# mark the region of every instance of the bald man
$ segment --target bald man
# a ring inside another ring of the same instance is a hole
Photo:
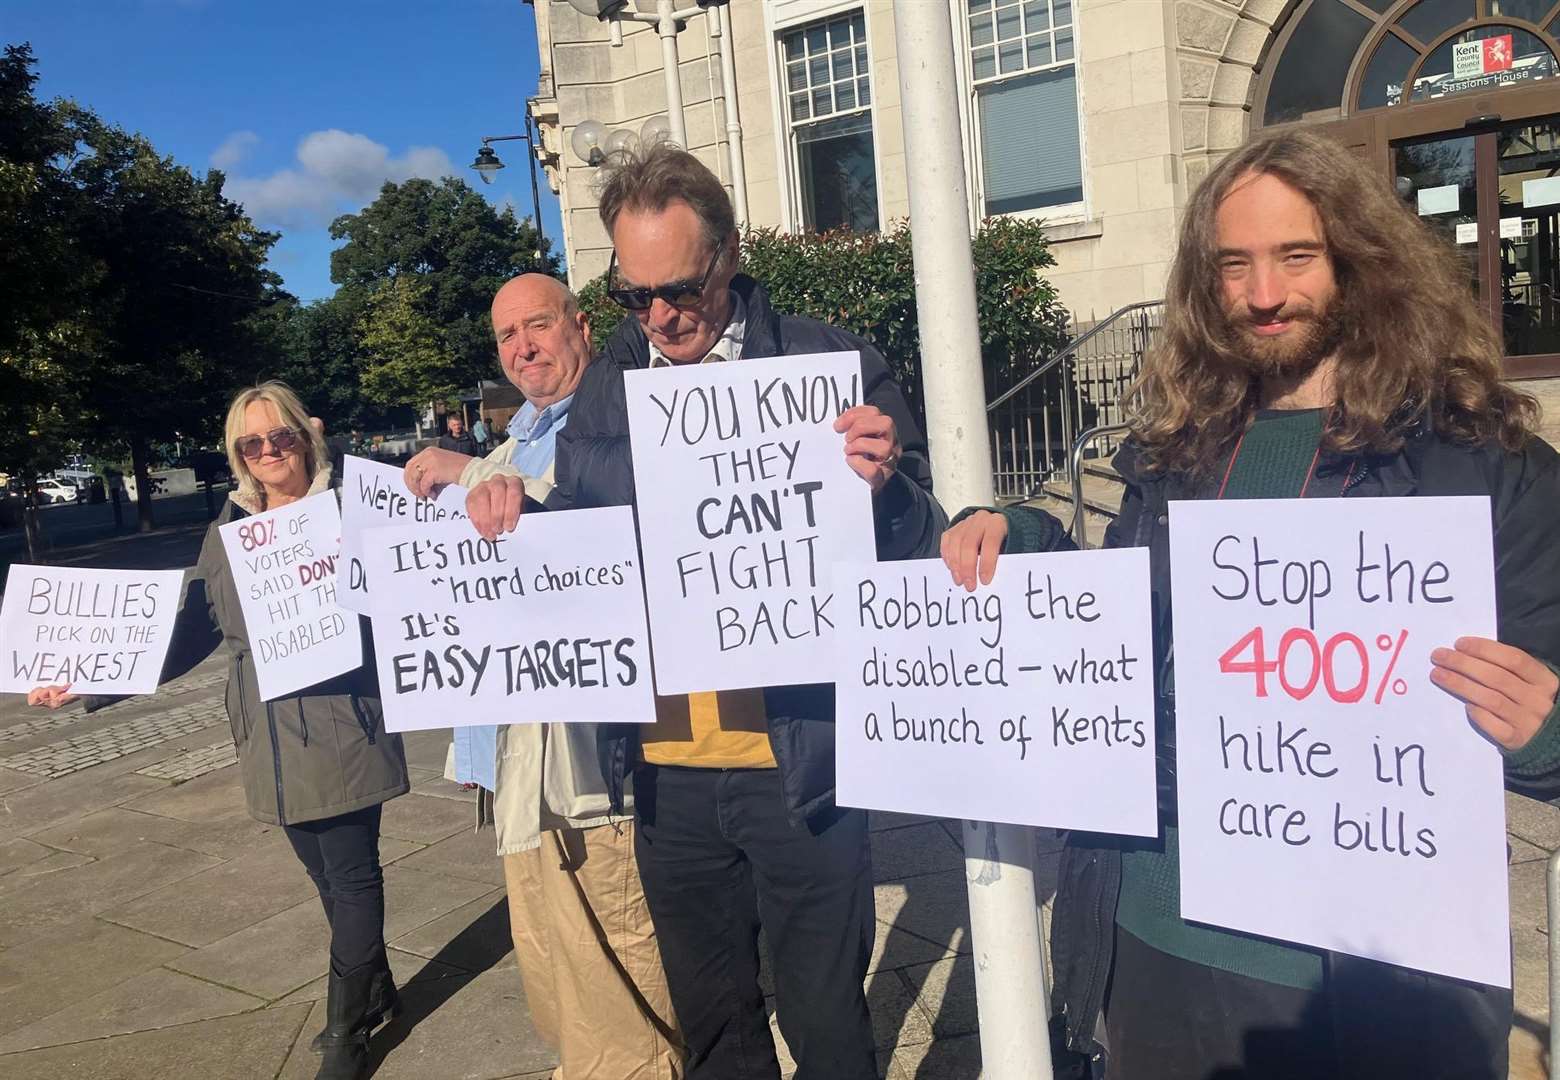
[[[480,784],[479,824],[490,804],[505,873],[514,943],[535,1026],[559,1051],[555,1080],[681,1080],[684,1055],[635,858],[633,809],[614,815],[597,759],[595,725],[523,723],[510,726],[455,729],[454,779]],[[556,435],[567,424],[569,405],[591,355],[590,327],[568,287],[549,277],[529,273],[504,284],[493,300],[491,315],[502,370],[527,399],[508,427],[509,438],[483,459],[432,448],[417,454],[406,466],[406,486],[425,497],[451,482],[469,487],[494,476],[519,477],[526,497],[543,504],[551,488]]]

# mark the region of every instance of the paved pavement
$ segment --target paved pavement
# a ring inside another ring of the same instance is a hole
[[[87,717],[77,706],[53,714],[27,709],[20,697],[0,697],[0,1075],[12,1080],[64,1077],[123,1080],[171,1076],[308,1080],[316,1064],[306,1043],[323,1024],[327,930],[316,896],[280,831],[247,817],[222,704],[223,674],[219,656],[153,697],[128,700]],[[383,842],[391,964],[405,989],[409,1012],[375,1039],[377,1078],[542,1079],[550,1074],[552,1056],[533,1031],[509,942],[501,872],[489,834],[473,834],[471,797],[440,778],[448,734],[430,731],[406,738],[415,790],[386,806]],[[884,1074],[896,1080],[962,1080],[979,1075],[979,1053],[963,870],[956,823],[875,814],[872,835],[878,926],[868,990]],[[1508,796],[1517,1024],[1513,1032],[1513,1078],[1543,1078],[1548,1019],[1544,859],[1560,842],[1560,809]],[[148,562],[177,553],[190,563],[200,532],[190,527],[122,540],[111,555],[116,566],[139,541]],[[1041,834],[1041,885],[1049,898],[1055,867],[1055,837]],[[71,561],[108,563],[106,551]]]

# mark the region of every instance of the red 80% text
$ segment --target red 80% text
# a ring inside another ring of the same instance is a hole
[[[1220,673],[1254,676],[1256,697],[1264,698],[1268,696],[1268,677],[1276,674],[1282,690],[1295,700],[1306,700],[1321,683],[1331,700],[1344,704],[1360,702],[1371,689],[1371,654],[1360,637],[1352,633],[1340,632],[1321,642],[1312,630],[1298,626],[1287,630],[1280,639],[1275,659],[1268,658],[1263,627],[1253,628],[1219,656]],[[1375,685],[1373,703],[1380,705],[1388,689],[1398,697],[1407,693],[1408,685],[1402,678],[1393,679],[1396,663],[1406,644],[1408,631],[1400,630],[1395,638],[1385,633],[1376,637],[1375,646],[1381,653],[1391,653],[1384,672]],[[1340,655],[1346,657],[1352,653],[1359,672],[1352,685],[1340,685],[1341,679],[1347,679],[1352,668],[1346,659],[1340,676]]]
[[[276,531],[276,521],[272,519],[240,525],[237,531],[243,551],[248,552],[264,546],[274,540]]]

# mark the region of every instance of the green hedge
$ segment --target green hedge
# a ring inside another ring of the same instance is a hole
[[[777,311],[812,317],[849,330],[871,341],[890,362],[918,414],[922,412],[918,325],[909,224],[902,222],[884,233],[783,234],[773,229],[749,230],[742,236],[742,270],[764,284]],[[995,217],[984,222],[973,243],[983,358],[988,399],[1012,384],[1067,341],[1068,317],[1053,288],[1039,273],[1055,264],[1040,222]],[[625,315],[605,294],[605,273],[580,290],[580,303],[590,320],[598,345],[607,339]]]

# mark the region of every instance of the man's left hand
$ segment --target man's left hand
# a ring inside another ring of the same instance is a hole
[[[430,447],[419,452],[408,461],[404,471],[405,482],[408,489],[419,498],[432,498],[446,485],[458,483],[463,471],[474,458],[456,452],[436,447]]]
[[[1454,648],[1439,648],[1432,652],[1431,682],[1465,702],[1468,716],[1477,727],[1505,749],[1515,751],[1527,745],[1538,732],[1554,708],[1560,680],[1549,667],[1521,649],[1485,638],[1463,637],[1457,640]]]
[[[902,451],[894,421],[874,405],[858,405],[847,410],[834,422],[834,431],[846,434],[844,450],[849,467],[866,481],[874,494],[879,493],[895,473]]]

